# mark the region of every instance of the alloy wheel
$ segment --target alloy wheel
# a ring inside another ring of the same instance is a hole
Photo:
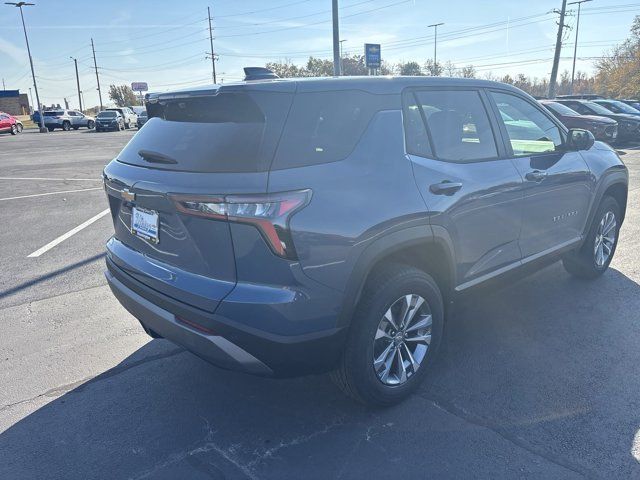
[[[617,231],[617,223],[615,215],[612,211],[607,211],[600,222],[596,234],[594,244],[594,259],[597,267],[603,267],[610,258],[612,254],[616,239]]]
[[[428,351],[431,341],[433,319],[428,303],[420,295],[410,294],[397,299],[389,308],[379,323],[375,336],[373,348],[373,367],[379,380],[386,385],[395,386],[403,384],[418,370]]]

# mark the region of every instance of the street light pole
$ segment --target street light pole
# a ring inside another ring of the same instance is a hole
[[[83,111],[83,105],[82,101],[81,94],[79,79],[78,68],[77,63],[77,59],[73,57],[69,57],[74,61],[75,67],[75,71],[77,83],[78,96],[79,104],[79,109],[82,113]]]
[[[574,92],[575,70],[576,64],[577,50],[578,42],[578,38],[580,18],[581,8],[581,4],[592,1],[593,0],[578,0],[580,1],[575,1],[568,4],[568,5],[572,5],[577,4],[578,8],[575,39],[572,72],[570,92],[572,95]]]
[[[433,69],[434,76],[438,76],[437,57],[437,32],[438,26],[444,25],[444,23],[440,23],[428,25],[428,28],[434,27],[434,61],[433,59],[434,67],[434,71]]]
[[[333,54],[334,72],[334,76],[341,76],[341,66],[339,34],[339,23],[338,0],[332,0],[332,15],[333,37]]]
[[[348,39],[344,39],[339,41],[340,49],[340,58],[341,70],[341,74],[344,74],[343,54],[343,42],[346,42],[347,40]]]
[[[44,133],[48,132],[44,125],[44,117],[40,102],[36,79],[27,33],[22,7],[25,6],[33,6],[36,4],[20,1],[22,2],[4,2],[8,5],[12,5],[20,9],[21,18],[25,37],[26,43],[30,64],[33,82],[34,89],[36,94],[36,98],[40,119],[40,132]]]

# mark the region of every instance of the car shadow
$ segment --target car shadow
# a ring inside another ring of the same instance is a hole
[[[407,478],[423,477],[427,471],[438,477],[554,477],[596,476],[628,478],[640,475],[640,446],[632,444],[640,426],[640,360],[640,285],[612,268],[600,279],[591,283],[572,279],[556,264],[497,292],[479,291],[466,297],[449,322],[439,358],[423,389],[402,405],[385,410],[364,408],[342,396],[325,376],[285,380],[265,379],[219,370],[164,340],[152,340],[116,367],[80,385],[63,389],[2,409],[6,415],[20,419],[22,408],[32,412],[0,434],[0,478],[341,478],[386,477],[401,472]],[[558,468],[552,473],[542,468]]]

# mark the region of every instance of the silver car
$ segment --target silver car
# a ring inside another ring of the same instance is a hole
[[[71,110],[58,109],[60,110],[50,110],[44,111],[44,123],[49,131],[53,131],[57,128],[60,128],[65,131],[68,131],[72,129],[77,130],[81,127],[85,127],[92,130],[95,126],[95,119],[92,117],[84,115],[82,112]]]

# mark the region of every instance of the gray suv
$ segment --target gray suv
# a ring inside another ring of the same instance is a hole
[[[95,119],[78,111],[72,110],[48,110],[44,112],[44,122],[45,126],[49,131],[53,131],[57,128],[67,131],[72,129],[77,130],[82,127],[93,129],[95,126]]]
[[[616,152],[584,130],[568,130],[532,98],[515,87],[481,80],[416,77],[362,78],[264,80],[150,95],[147,106],[149,121],[104,170],[104,182],[116,234],[107,243],[106,277],[115,296],[138,319],[149,336],[167,338],[220,367],[267,376],[289,376],[330,371],[336,383],[350,395],[367,404],[388,405],[402,400],[420,384],[432,365],[452,306],[462,293],[498,277],[561,260],[569,274],[593,280],[606,270],[613,256],[626,209],[628,173]]]

